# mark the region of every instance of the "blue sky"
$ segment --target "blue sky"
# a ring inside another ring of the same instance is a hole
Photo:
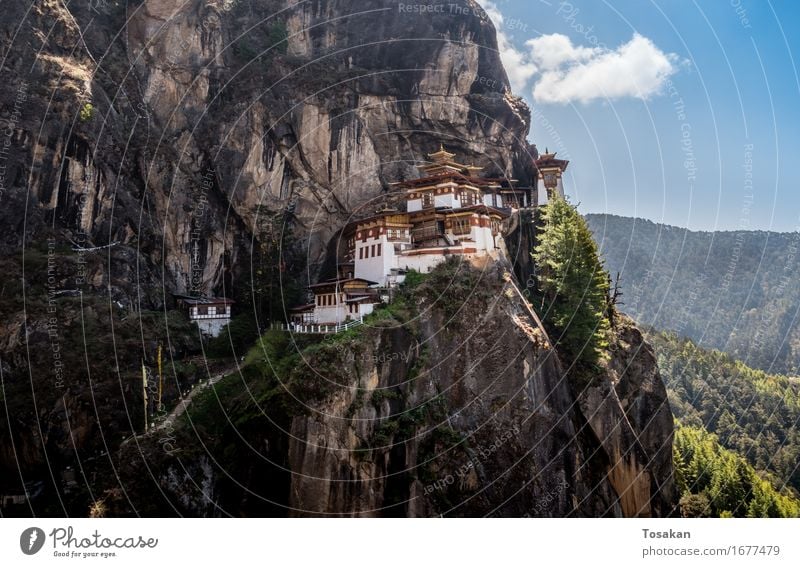
[[[795,231],[800,227],[800,86],[796,64],[800,65],[800,3],[736,0],[694,1],[600,0],[479,0],[498,26],[501,51],[516,94],[524,97],[534,110],[531,138],[542,151],[546,146],[572,161],[565,181],[567,192],[582,212],[604,212],[648,218],[660,222],[702,230],[753,229]]]

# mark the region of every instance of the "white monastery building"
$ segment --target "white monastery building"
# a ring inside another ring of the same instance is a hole
[[[452,159],[456,156],[442,148],[429,156],[431,161],[420,168],[422,175],[417,179],[392,184],[395,189],[402,192],[406,211],[385,208],[368,217],[353,221],[344,228],[342,238],[345,245],[344,261],[339,263],[339,277],[310,287],[315,302],[292,310],[292,321],[297,324],[312,325],[336,325],[361,318],[371,312],[380,299],[379,290],[393,287],[402,282],[408,269],[426,273],[450,256],[460,256],[468,259],[495,255],[499,249],[502,222],[516,209],[537,206],[537,188],[516,188],[514,180],[478,177],[479,167],[457,163]],[[568,161],[555,159],[555,154],[546,153],[535,162],[549,198],[556,194],[563,196],[562,173],[567,168]]]
[[[231,316],[231,306],[235,303],[232,299],[213,297],[200,297],[176,295],[179,304],[188,308],[188,313],[190,321],[196,323],[203,334],[213,337],[218,336],[224,327],[230,322]]]

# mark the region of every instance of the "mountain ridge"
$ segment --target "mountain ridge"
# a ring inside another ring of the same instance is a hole
[[[591,214],[586,216],[611,275],[621,274],[622,309],[644,326],[675,331],[696,341],[702,346],[720,349],[757,368],[778,373],[796,375],[800,358],[800,234],[762,231],[735,231],[707,232],[668,227],[649,221],[620,216]]]

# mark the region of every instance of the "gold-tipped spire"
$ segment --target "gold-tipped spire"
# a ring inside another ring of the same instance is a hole
[[[444,147],[443,143],[440,143],[440,149],[436,152],[429,154],[428,153],[428,157],[434,161],[440,163],[444,163],[452,159],[456,155],[447,151]]]

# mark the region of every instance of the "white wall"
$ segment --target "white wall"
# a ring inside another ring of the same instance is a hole
[[[435,195],[434,198],[434,203],[435,207],[443,207],[460,208],[461,205],[459,200],[455,198],[454,194],[448,193],[449,194]]]
[[[494,249],[494,241],[492,234],[491,227],[485,227],[473,226],[471,232],[472,239],[473,239],[479,252],[486,251],[490,251]]]
[[[218,318],[216,319],[203,319],[194,321],[198,324],[201,331],[205,334],[215,337],[219,336],[222,330],[231,320],[227,318]]]
[[[365,242],[357,241],[354,262],[355,266],[354,277],[373,281],[386,286],[386,279],[392,267],[397,267],[394,249],[394,243],[389,242],[385,234],[375,238],[368,238]],[[364,254],[371,250],[374,244],[377,248],[377,244],[381,244],[381,255],[361,258],[360,255],[360,249],[365,249]]]
[[[427,273],[434,267],[445,260],[446,256],[442,255],[400,255],[398,258],[398,266],[402,269],[413,269],[422,273]]]
[[[448,193],[446,194],[434,195],[434,207],[445,207],[460,208],[461,206],[459,199],[457,199],[453,193]],[[423,209],[423,200],[421,199],[412,199],[407,201],[407,212],[415,212]]]
[[[347,305],[343,303],[338,303],[340,304],[329,306],[316,306],[314,312],[314,324],[339,323],[345,320],[348,313]]]
[[[540,205],[543,205],[547,203],[547,190],[541,178],[537,183],[537,190],[539,202]],[[563,199],[564,195],[564,189],[563,182],[560,176],[557,183],[556,191]]]

